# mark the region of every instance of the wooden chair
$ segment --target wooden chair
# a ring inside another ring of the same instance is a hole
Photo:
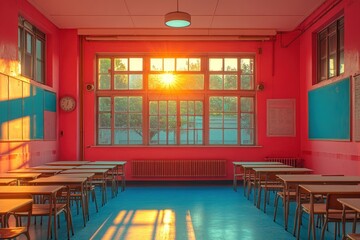
[[[25,235],[27,239],[30,239],[29,229],[31,221],[32,212],[32,208],[33,202],[31,202],[22,207],[17,209],[17,211],[19,211],[23,212],[27,214],[27,222],[26,227],[21,227],[19,221],[16,217],[16,227],[9,227],[9,224],[8,219],[10,215],[13,215],[13,213],[10,213],[5,216],[4,217],[4,225],[6,225],[7,226],[2,226],[2,228],[0,228],[0,239],[13,239],[18,237],[22,235]],[[15,195],[9,194],[5,194],[7,195],[0,195],[0,198],[15,199],[32,199],[31,195],[25,195],[13,194]]]
[[[350,233],[352,234],[347,234],[346,237],[347,240],[360,240],[360,234],[358,233]]]
[[[266,206],[269,201],[270,191],[274,191],[277,192],[283,190],[283,186],[279,180],[277,178],[276,174],[267,174],[267,175],[266,179],[261,179],[260,182],[260,186],[257,186],[260,188],[259,192],[258,201],[262,200],[261,199],[261,195],[262,189],[264,192],[264,203],[263,208],[264,206],[264,212],[266,212]]]
[[[360,198],[360,193],[350,193],[348,194],[328,194],[327,196],[326,207],[326,212],[324,216],[324,223],[322,227],[321,239],[324,239],[325,230],[329,222],[334,222],[335,224],[334,239],[336,240],[336,236],[340,233],[338,225],[340,225],[337,223],[342,223],[342,230],[344,236],[345,234],[345,226],[346,222],[352,222],[354,223],[353,228],[353,232],[355,232],[356,222],[358,217],[358,213],[356,211],[352,210],[345,210],[345,214],[343,211],[343,205],[336,199],[341,198]]]
[[[274,203],[274,214],[273,219],[274,223],[276,221],[277,211],[279,199],[281,199],[284,204],[284,199],[286,196],[286,203],[289,205],[290,201],[295,202],[296,200],[296,188],[292,188],[285,192],[285,194],[284,195],[284,191],[278,191],[275,198]],[[285,208],[289,206],[285,206],[284,206]]]
[[[65,187],[61,190],[63,191],[58,191],[56,195],[55,206],[54,204],[46,203],[39,203],[33,204],[32,209],[32,216],[46,216],[50,217],[50,213],[52,213],[51,217],[54,216],[58,218],[61,213],[65,213],[65,219],[67,223],[67,235],[69,240],[70,238],[70,228],[72,232],[72,235],[74,235],[70,206],[70,191],[69,187]],[[17,211],[15,214],[18,216],[24,216],[25,212]],[[51,225],[49,225],[48,228],[48,233],[51,233]],[[58,226],[54,226],[54,229],[59,226],[60,221],[56,221],[58,222]]]

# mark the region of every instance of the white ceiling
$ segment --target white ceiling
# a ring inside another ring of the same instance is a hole
[[[249,36],[272,35],[279,31],[290,31],[300,24],[303,20],[326,0],[178,0],[179,10],[189,13],[192,17],[192,25],[184,29],[170,29],[164,25],[164,14],[177,10],[177,0],[27,0],[59,28],[70,29],[79,29],[79,34],[102,35],[151,35],[155,36],[160,35],[237,35]]]

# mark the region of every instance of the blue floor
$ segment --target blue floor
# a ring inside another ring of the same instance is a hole
[[[101,207],[101,200],[100,191],[98,194],[99,210],[96,214],[94,205],[90,202],[90,219],[84,228],[81,214],[77,215],[75,206],[72,207],[75,235],[70,239],[115,239],[138,240],[176,240],[221,240],[272,239],[280,240],[297,239],[292,235],[294,214],[294,203],[291,207],[288,232],[283,229],[283,214],[281,204],[279,208],[277,221],[273,222],[274,209],[272,196],[266,213],[254,206],[251,196],[249,201],[243,194],[243,190],[240,186],[237,192],[233,191],[232,185],[168,185],[136,185],[128,186],[124,192],[119,192],[118,196],[113,199],[108,191],[108,203]],[[46,233],[46,226],[32,225],[31,230],[32,239],[45,239]],[[300,239],[307,239],[307,216],[304,216]],[[61,220],[62,224],[59,230],[59,239],[66,239],[66,226],[62,217]],[[326,234],[326,239],[334,239],[333,226],[329,225],[329,230]],[[317,229],[318,240],[320,237],[320,229]]]

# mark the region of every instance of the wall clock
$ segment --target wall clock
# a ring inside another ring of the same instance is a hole
[[[60,108],[64,111],[68,112],[73,111],[76,107],[76,102],[75,98],[74,98],[70,96],[65,96],[60,99]]]

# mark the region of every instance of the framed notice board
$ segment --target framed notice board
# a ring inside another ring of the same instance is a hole
[[[350,141],[350,105],[351,101],[350,96],[350,78],[347,78],[315,89],[308,92],[308,121],[309,139],[327,140]]]

